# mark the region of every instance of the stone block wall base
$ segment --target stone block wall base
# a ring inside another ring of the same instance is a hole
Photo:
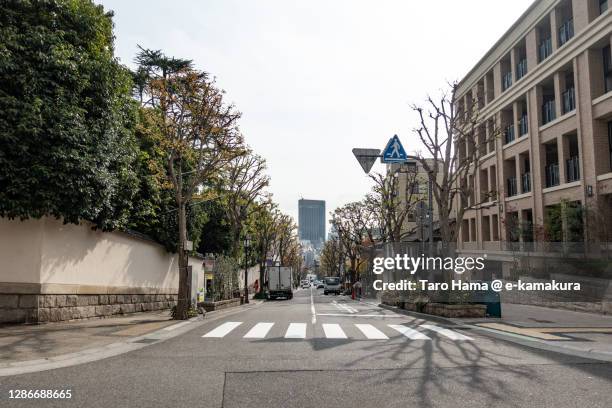
[[[105,294],[95,295],[55,294],[51,295],[43,294],[0,294],[0,323],[33,323],[54,322],[88,318],[105,317],[124,314],[169,309],[177,303],[178,294],[139,294],[111,295]]]
[[[198,307],[203,307],[205,311],[209,312],[211,311],[223,309],[231,307],[238,306],[242,303],[240,298],[236,298],[234,299],[225,300],[214,302],[202,302],[198,303]]]
[[[486,315],[486,305],[474,304],[448,304],[428,303],[424,309],[424,313],[445,317],[450,318],[484,318]]]

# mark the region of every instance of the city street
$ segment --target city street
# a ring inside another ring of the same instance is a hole
[[[298,290],[292,299],[266,302],[247,308],[237,308],[209,316],[182,335],[121,355],[85,364],[49,371],[0,378],[2,401],[6,403],[10,389],[72,389],[72,400],[13,400],[13,406],[161,407],[170,406],[226,407],[337,407],[372,406],[388,407],[465,406],[493,406],[568,407],[573,406],[606,407],[612,382],[612,364],[528,348],[485,336],[472,330],[461,330],[395,313],[365,302],[356,302],[345,296],[324,296],[321,290]]]

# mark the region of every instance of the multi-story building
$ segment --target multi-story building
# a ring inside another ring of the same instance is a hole
[[[310,241],[314,247],[318,248],[325,240],[326,233],[325,222],[325,201],[321,200],[316,200],[300,199],[298,203],[298,230],[300,240],[305,240]]]
[[[608,0],[537,0],[486,54],[458,85],[456,102],[458,112],[478,111],[479,122],[474,138],[484,143],[458,145],[459,154],[477,145],[479,159],[473,174],[468,181],[473,188],[471,198],[460,205],[469,208],[464,215],[459,236],[459,246],[465,249],[480,250],[504,249],[504,242],[559,241],[587,242],[609,240],[612,230],[612,13],[608,9]]]

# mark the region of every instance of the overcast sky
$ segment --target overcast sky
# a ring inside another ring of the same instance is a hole
[[[358,200],[369,190],[371,184],[350,152],[353,147],[383,148],[389,138],[397,133],[408,153],[417,149],[416,139],[411,133],[415,123],[409,105],[439,92],[448,81],[462,78],[527,8],[533,0],[441,0],[435,1],[393,0],[203,0],[197,1],[141,0],[97,0],[115,13],[116,55],[130,67],[138,46],[162,50],[169,56],[193,59],[196,67],[211,73],[243,114],[241,128],[249,145],[267,160],[271,182],[270,190],[282,209],[297,218],[297,202],[300,197],[326,200],[328,212],[345,203]],[[384,168],[378,163],[374,170]]]

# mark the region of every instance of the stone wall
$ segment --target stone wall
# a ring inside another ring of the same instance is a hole
[[[0,294],[0,322],[7,323],[37,323],[62,321],[87,318],[104,317],[140,312],[168,309],[175,305],[177,300],[177,294],[109,294],[95,295],[73,294]]]

